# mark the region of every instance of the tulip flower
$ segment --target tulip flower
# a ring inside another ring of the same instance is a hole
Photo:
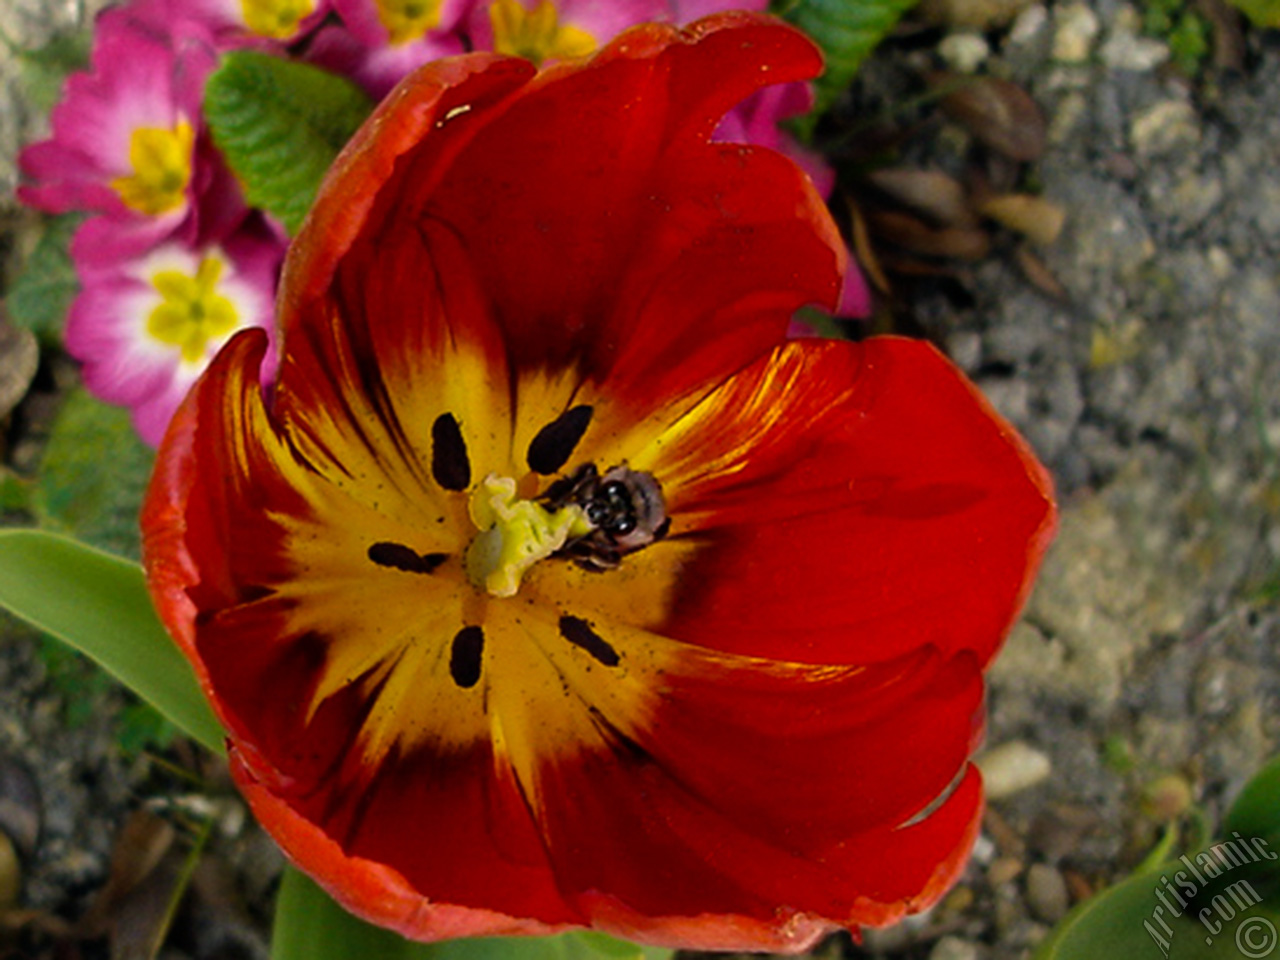
[[[190,392],[164,438],[143,513],[144,559],[155,604],[227,729],[231,772],[258,817],[292,860],[355,914],[417,940],[592,928],[645,943],[712,949],[801,951],[830,929],[888,924],[937,900],[959,874],[979,827],[981,779],[970,759],[982,733],[983,674],[1020,609],[1055,523],[1048,478],[1025,444],[936,349],[903,339],[786,340],[791,313],[804,304],[835,306],[847,252],[812,181],[776,151],[711,139],[724,112],[765,85],[811,78],[821,56],[801,34],[765,16],[741,13],[626,31],[593,56],[537,69],[527,60],[483,52],[427,65],[395,89],[339,157],[288,257],[280,294],[278,375],[262,389],[263,332],[237,334]]]

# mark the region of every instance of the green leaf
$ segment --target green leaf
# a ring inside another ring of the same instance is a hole
[[[1249,880],[1269,904],[1280,910],[1280,756],[1276,756],[1244,786],[1225,818],[1223,829],[1226,839],[1235,842],[1237,851],[1243,851],[1255,858],[1243,868],[1231,872],[1231,879],[1242,876]]]
[[[125,707],[120,716],[116,736],[116,743],[124,754],[132,756],[150,748],[162,750],[169,746],[177,732],[173,724],[149,703],[135,702]]]
[[[151,704],[187,734],[216,752],[222,752],[224,733],[206,701],[191,668],[154,614],[140,566],[68,538],[37,530],[11,529],[0,531],[0,604],[21,618],[89,656],[133,692]]]
[[[1035,952],[1034,960],[1092,960],[1099,957],[1125,957],[1176,960],[1239,960],[1241,956],[1264,957],[1274,952],[1280,927],[1280,761],[1277,757],[1245,786],[1224,822],[1226,838],[1200,852],[1171,859],[1172,828],[1135,874],[1074,908]]]
[[[899,20],[919,0],[797,0],[776,6],[785,18],[805,32],[821,47],[826,58],[826,70],[816,82],[815,110],[801,126],[803,134],[810,134],[817,117],[831,105],[852,81],[862,63]]]
[[[1240,889],[1236,898],[1228,897],[1221,908],[1192,902],[1185,910],[1171,892],[1180,889],[1174,878],[1181,871],[1187,883],[1196,882],[1179,860],[1160,874],[1135,875],[1075,907],[1036,951],[1033,960],[1095,960],[1120,957],[1143,960],[1239,960],[1242,955],[1236,944],[1237,931],[1243,936],[1242,924],[1251,923],[1254,935],[1266,936],[1266,924],[1275,925],[1280,919],[1280,914],[1269,901]],[[1179,913],[1175,916],[1156,894],[1163,893],[1166,903]]]
[[[1224,830],[1228,835],[1237,832],[1247,837],[1280,837],[1280,756],[1276,756],[1243,787],[1224,820]]]
[[[43,232],[8,291],[6,305],[10,321],[16,326],[31,330],[44,344],[56,344],[60,339],[67,312],[79,288],[69,250],[72,236],[83,218],[79,213],[47,218]]]
[[[1231,4],[1241,10],[1250,20],[1254,26],[1261,28],[1269,28],[1280,27],[1280,0],[1228,0]]]
[[[92,38],[91,30],[84,28],[55,33],[44,46],[33,50],[23,49],[7,35],[0,32],[0,41],[20,63],[26,101],[39,113],[47,113],[61,98],[63,80],[72,72],[87,67],[89,63]]]
[[[137,559],[139,555],[138,516],[154,460],[154,452],[136,436],[128,411],[104,404],[80,389],[71,392],[56,418],[42,460],[33,498],[33,509],[42,526],[74,536],[104,550]]]
[[[365,957],[381,960],[670,960],[674,951],[631,944],[598,933],[584,932],[544,938],[476,938],[429,944],[416,943],[360,920],[349,914],[304,874],[290,867],[285,870],[278,898],[272,944],[272,960],[347,960]]]
[[[252,51],[228,53],[207,83],[203,107],[214,141],[243,185],[249,204],[265,209],[280,219],[291,234],[296,232],[314,200],[320,182],[338,152],[372,110],[373,101],[351,81],[315,67]]]
[[[30,513],[34,489],[34,482],[17,474],[8,468],[0,465],[0,512]]]

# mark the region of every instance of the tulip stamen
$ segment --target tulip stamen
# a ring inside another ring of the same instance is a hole
[[[381,540],[371,545],[367,552],[368,558],[377,565],[412,573],[430,574],[449,558],[447,554],[438,552],[422,554],[403,544]]]
[[[532,500],[518,499],[515,479],[490,474],[474,491],[469,502],[469,515],[479,533],[468,547],[465,559],[466,572],[473,586],[495,597],[512,597],[517,592],[524,573],[536,563],[554,555],[572,539],[586,536],[593,528],[583,508],[573,503],[551,510]]]
[[[458,686],[464,689],[474,687],[480,679],[485,639],[483,629],[479,626],[467,626],[460,630],[452,641],[449,666],[451,677]]]
[[[546,476],[557,474],[569,460],[591,421],[595,409],[589,405],[578,405],[566,411],[539,431],[529,445],[527,453],[528,466],[536,473]]]
[[[466,443],[456,417],[450,413],[442,413],[434,422],[432,428],[432,460],[431,469],[434,480],[444,489],[452,491],[464,491],[470,484],[471,476],[470,463]]]
[[[613,667],[620,663],[620,656],[616,649],[599,635],[590,623],[580,618],[569,615],[560,616],[559,625],[560,633],[567,641],[583,650],[604,666]]]

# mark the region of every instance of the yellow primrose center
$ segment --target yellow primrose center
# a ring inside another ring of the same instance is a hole
[[[539,64],[548,59],[567,59],[589,55],[597,48],[597,42],[591,34],[577,27],[561,23],[553,0],[540,0],[532,10],[526,8],[517,0],[493,0],[488,10],[493,32],[493,45],[495,50],[505,54],[523,57]]]
[[[314,0],[241,0],[242,15],[249,30],[256,34],[278,40],[287,39],[297,32],[299,23],[316,9]]]
[[[133,130],[129,144],[129,161],[134,173],[110,181],[110,185],[129,208],[145,215],[158,215],[180,207],[185,202],[185,192],[191,176],[193,151],[195,135],[192,125],[181,119],[173,129],[142,127]]]
[[[549,557],[562,548],[570,538],[584,536],[591,532],[592,526],[582,508],[572,504],[552,512],[534,501],[516,499],[516,480],[491,474],[473,490],[469,503],[469,515],[479,532],[466,552],[465,568],[471,584],[495,597],[510,597],[516,595],[524,573],[537,562]]]
[[[379,18],[389,35],[389,42],[393,45],[400,45],[417,39],[439,24],[441,0],[376,0],[376,6]]]
[[[224,337],[237,327],[237,315],[235,307],[229,299],[217,292],[217,284],[223,268],[222,260],[208,255],[200,261],[194,276],[175,270],[157,271],[152,278],[152,284],[162,298],[148,316],[146,328],[149,335],[165,345],[179,347],[183,361],[197,363],[204,359],[210,340]]]

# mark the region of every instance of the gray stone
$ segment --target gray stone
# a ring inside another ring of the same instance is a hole
[[[970,330],[959,330],[949,335],[946,340],[946,347],[948,355],[962,370],[971,375],[976,372],[982,361],[982,337],[977,332]]]
[[[1151,70],[1169,60],[1170,52],[1168,45],[1151,37],[1140,36],[1142,26],[1141,16],[1134,7],[1126,4],[1120,6],[1110,24],[1107,37],[1099,51],[1102,62],[1110,69],[1143,72]]]
[[[1202,135],[1197,113],[1191,103],[1183,99],[1172,99],[1158,102],[1135,116],[1131,121],[1129,130],[1133,149],[1140,158],[1148,160],[1197,146]]]
[[[1032,787],[1048,778],[1052,770],[1052,763],[1047,755],[1023,741],[1012,741],[986,750],[977,757],[975,761],[982,772],[987,795],[991,800],[999,800]]]
[[[1060,62],[1072,64],[1085,62],[1091,55],[1094,41],[1100,29],[1097,17],[1089,5],[1081,2],[1072,2],[1054,9],[1054,33],[1052,51],[1053,58]]]
[[[1035,917],[1047,923],[1057,923],[1067,912],[1071,903],[1066,883],[1060,871],[1046,864],[1036,862],[1028,869],[1026,877],[1026,889],[1028,906]]]
[[[968,31],[951,33],[938,45],[938,53],[952,70],[968,74],[975,73],[990,56],[990,46],[981,34]]]
[[[929,960],[980,960],[982,953],[978,944],[953,936],[944,936],[935,943],[929,954]]]

